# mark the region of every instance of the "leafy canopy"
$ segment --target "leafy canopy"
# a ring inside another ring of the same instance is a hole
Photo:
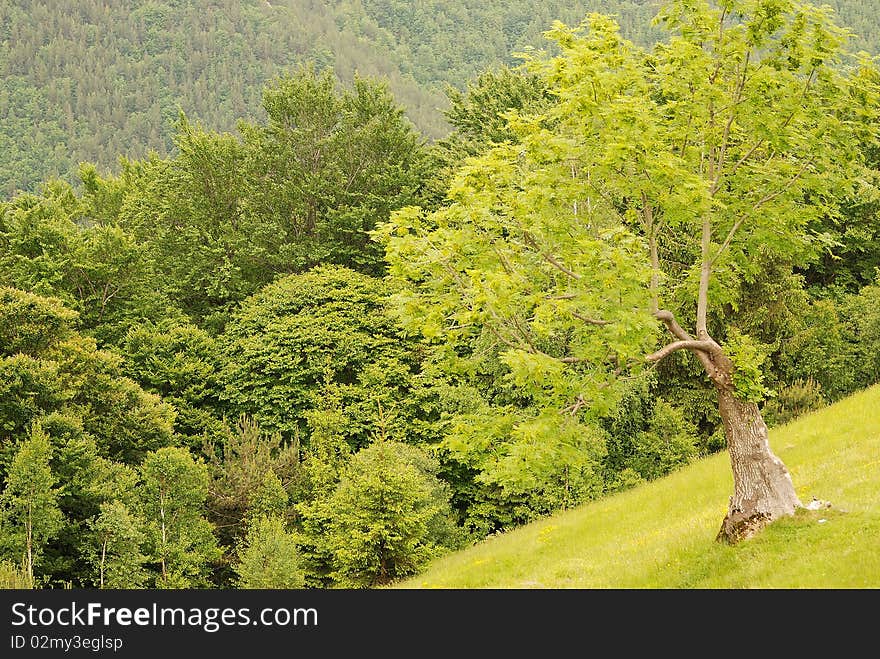
[[[635,374],[657,341],[659,324],[652,315],[662,308],[695,325],[701,338],[709,338],[707,323],[742,303],[742,288],[759,275],[764,263],[804,264],[830,245],[829,237],[814,230],[820,218],[838,214],[838,201],[863,179],[863,144],[877,138],[878,72],[866,54],[849,56],[844,49],[847,32],[833,23],[829,9],[783,0],[728,0],[718,3],[670,0],[657,17],[670,36],[648,53],[622,38],[613,19],[595,13],[573,28],[557,22],[547,34],[562,54],[532,56],[525,65],[544,79],[555,102],[539,112],[512,111],[506,116],[517,141],[503,143],[463,163],[449,188],[449,204],[431,213],[412,206],[398,212],[374,233],[386,248],[390,277],[396,282],[395,307],[407,328],[449,348],[449,369],[463,371],[485,351],[495,351],[539,418],[545,410],[564,411],[539,430],[549,442],[575,418],[583,424],[611,409],[622,375]],[[507,455],[516,442],[508,432]],[[754,376],[745,383],[755,388],[761,384]]]

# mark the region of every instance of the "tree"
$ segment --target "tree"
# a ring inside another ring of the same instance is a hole
[[[323,503],[328,513],[324,541],[332,553],[334,565],[332,576],[337,584],[346,587],[368,587],[390,583],[393,579],[416,573],[428,561],[453,545],[455,536],[446,484],[435,477],[437,465],[419,448],[379,438],[376,442],[356,453],[343,471],[341,478],[332,495]]]
[[[265,474],[261,484],[254,494],[249,513],[250,520],[266,517],[278,516],[283,517],[287,511],[289,500],[289,496],[278,476],[272,470],[268,470]]]
[[[100,588],[137,588],[142,587],[148,576],[144,568],[147,558],[140,550],[145,537],[141,529],[142,521],[132,514],[124,503],[116,501],[101,504],[99,515],[90,521],[89,528],[92,532],[94,545],[89,559],[97,573],[96,584]]]
[[[25,434],[32,421],[57,412],[70,419],[78,419],[84,431],[94,439],[102,456],[138,463],[149,450],[174,443],[174,410],[157,396],[146,392],[122,374],[122,360],[114,354],[98,349],[95,340],[80,335],[72,329],[77,315],[62,305],[59,300],[33,295],[16,289],[0,288],[0,436],[12,439]],[[15,448],[15,441],[0,442],[0,456]],[[6,460],[0,460],[0,475],[5,474]]]
[[[236,584],[241,588],[251,589],[264,588],[302,588],[305,584],[305,573],[297,535],[288,529],[286,520],[288,509],[289,497],[277,475],[271,469],[265,472],[261,485],[253,492],[249,511],[247,532],[237,549],[238,563],[234,566],[237,577]]]
[[[0,285],[11,286],[37,294],[57,296],[79,313],[78,326],[104,342],[117,342],[129,327],[170,313],[168,301],[156,292],[155,277],[144,246],[116,224],[116,206],[104,196],[119,195],[124,185],[118,181],[108,182],[104,187],[117,190],[101,190],[91,177],[90,195],[79,197],[71,185],[56,181],[46,183],[39,194],[22,194],[8,202],[0,202]]]
[[[253,516],[256,506],[263,514],[280,513],[280,504],[271,503],[282,496],[286,505],[289,490],[295,490],[303,478],[298,443],[285,445],[279,433],[263,433],[256,422],[243,415],[234,429],[228,429],[226,435],[206,442],[204,449],[212,478],[208,495],[209,519],[216,525],[218,538],[223,545],[232,548],[245,535],[248,518]],[[265,490],[276,484],[279,491]]]
[[[612,19],[594,13],[575,29],[556,22],[549,34],[562,51],[557,57],[536,56],[526,64],[544,77],[556,101],[544,113],[510,115],[519,143],[500,145],[463,165],[450,188],[450,205],[427,215],[415,207],[397,212],[376,234],[385,245],[392,277],[400,286],[395,305],[408,327],[455,347],[461,359],[479,335],[491,339],[508,368],[508,375],[542,410],[556,409],[557,425],[574,418],[589,426],[612,407],[622,380],[682,350],[693,354],[714,386],[733,470],[734,492],[717,539],[735,543],[801,506],[786,465],[771,450],[758,403],[767,392],[756,342],[734,327],[744,288],[770,264],[790,268],[811,261],[830,241],[811,230],[818,218],[839,213],[836,203],[862,178],[862,144],[877,135],[878,75],[867,56],[850,57],[843,47],[847,32],[832,22],[829,10],[782,0],[725,0],[721,2],[670,0],[657,16],[671,36],[647,53],[621,38]],[[656,345],[661,325],[673,336],[667,344]],[[530,438],[552,437],[553,427],[531,431]]]
[[[421,138],[396,104],[386,85],[356,76],[350,89],[340,89],[338,81],[331,71],[318,72],[306,65],[291,74],[278,77],[265,88],[262,103],[268,117],[266,125],[241,124],[252,182],[244,202],[245,216],[259,217],[283,241],[275,243],[282,271],[302,271],[322,262],[342,265],[375,275],[383,269],[381,253],[367,233],[391,211],[421,199],[422,182],[428,172]]]
[[[384,409],[400,408],[396,422],[399,427],[411,426],[423,411],[411,405],[420,355],[417,344],[403,338],[400,328],[383,310],[388,289],[382,280],[343,267],[327,265],[279,279],[246,300],[233,316],[219,342],[224,365],[218,376],[225,388],[220,398],[236,413],[252,414],[264,430],[280,433],[285,441],[308,437],[307,413],[320,405],[327,393],[320,388],[330,380],[346,407],[345,428],[339,428],[354,447],[367,444],[379,401]]]
[[[240,122],[240,136],[209,131],[181,116],[177,124],[176,157],[164,161],[154,157],[127,165],[123,177],[128,182],[118,220],[155,266],[155,285],[204,329],[218,333],[236,305],[280,275],[304,271],[318,264],[334,263],[376,275],[384,267],[380,250],[367,233],[398,207],[421,202],[430,163],[421,139],[383,84],[359,78],[346,90],[329,70],[319,73],[307,66],[295,71],[272,80],[264,89],[263,108],[267,116],[265,123]]]
[[[195,461],[186,449],[175,447],[166,447],[148,454],[141,467],[142,485],[140,489],[140,514],[145,520],[147,554],[150,562],[158,566],[160,573],[155,581],[158,588],[186,588],[204,586],[207,582],[209,564],[219,558],[220,552],[217,548],[212,526],[203,516],[209,481],[207,469],[203,463]]]
[[[19,353],[35,356],[70,335],[78,314],[64,306],[61,300],[34,295],[12,288],[2,287],[0,291],[0,355],[12,357]]]
[[[34,584],[35,568],[48,541],[55,536],[63,525],[63,516],[58,506],[59,489],[49,463],[52,451],[50,440],[38,422],[34,423],[28,439],[21,444],[12,462],[0,500],[2,515],[2,526],[5,538],[4,547],[17,559],[21,558],[27,580]]]
[[[503,66],[485,71],[468,83],[466,91],[462,92],[451,86],[446,89],[450,107],[444,112],[454,131],[447,137],[434,143],[430,152],[436,163],[434,179],[429,183],[433,194],[438,200],[438,205],[455,170],[465,158],[477,155],[485,150],[493,143],[516,140],[516,136],[505,119],[505,113],[512,109],[534,111],[552,102],[544,81],[540,76]]]
[[[175,430],[191,448],[200,448],[204,439],[223,433],[225,427],[220,419],[222,415],[218,400],[217,364],[218,360],[215,339],[195,326],[170,319],[156,324],[145,324],[129,330],[121,342],[120,349],[124,359],[122,367],[126,375],[140,384],[145,390],[158,395],[176,410]]]

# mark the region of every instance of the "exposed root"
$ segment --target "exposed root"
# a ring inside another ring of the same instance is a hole
[[[748,515],[740,511],[734,511],[727,514],[716,537],[716,541],[731,545],[737,544],[754,536],[773,520],[768,513],[755,513]]]

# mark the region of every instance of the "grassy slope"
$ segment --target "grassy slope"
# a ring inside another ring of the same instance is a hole
[[[790,469],[798,494],[805,505],[813,497],[833,503],[829,510],[805,511],[795,517],[779,521],[757,537],[734,548],[714,542],[733,485],[726,453],[703,459],[663,479],[563,513],[498,536],[434,562],[425,573],[397,585],[406,588],[880,588],[880,385],[771,431],[771,446]]]

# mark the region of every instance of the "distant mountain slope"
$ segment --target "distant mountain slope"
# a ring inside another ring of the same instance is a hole
[[[332,9],[324,3],[293,0],[212,0],[208,2],[196,0],[78,0],[62,5],[51,0],[14,0],[0,3],[0,70],[3,80],[0,96],[0,191],[28,186],[50,174],[68,175],[81,159],[113,166],[119,154],[141,156],[148,148],[164,153],[170,148],[171,126],[179,108],[217,130],[233,130],[238,119],[259,113],[263,83],[287,67],[311,58],[321,65],[332,65],[348,80],[356,68],[365,74],[389,77],[397,98],[409,108],[414,121],[423,121],[429,131],[439,132],[435,108],[443,97],[420,89],[414,81],[403,78],[379,43],[340,31]]]
[[[171,150],[172,123],[179,109],[216,130],[233,130],[238,119],[260,114],[260,94],[266,81],[289,66],[308,60],[334,68],[342,80],[350,81],[355,71],[363,75],[387,77],[397,99],[427,138],[441,137],[448,129],[441,112],[446,84],[462,87],[471,76],[495,63],[516,61],[512,54],[530,45],[542,47],[542,34],[556,18],[574,24],[590,10],[616,14],[625,35],[644,44],[659,34],[649,25],[657,5],[656,0],[546,0],[424,0],[159,0],[78,0],[61,4],[52,0],[3,0],[0,11],[0,194],[28,188],[52,174],[71,179],[78,162],[85,160],[112,168],[120,154],[138,158],[151,148],[163,154]],[[876,46],[880,20],[871,0],[836,0],[842,20],[864,35],[865,46]]]

